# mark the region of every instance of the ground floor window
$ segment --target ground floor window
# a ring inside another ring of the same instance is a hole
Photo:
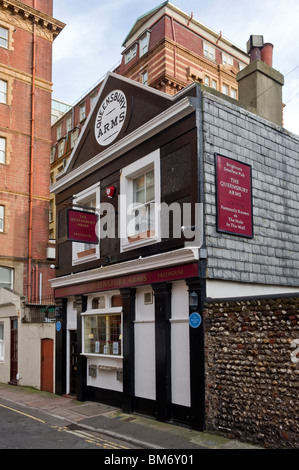
[[[103,355],[122,356],[122,324],[121,313],[115,314],[93,314],[84,316],[84,354],[96,354]]]

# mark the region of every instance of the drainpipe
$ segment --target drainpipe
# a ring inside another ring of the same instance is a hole
[[[35,127],[35,89],[36,67],[36,25],[34,21],[33,26],[33,33],[32,56],[32,79],[31,102],[31,124],[30,147],[30,159],[29,182],[29,214],[28,237],[28,276],[27,297],[29,301],[31,295],[32,281],[31,273],[32,259],[32,229],[33,207],[33,180],[34,158],[34,149]],[[36,6],[36,0],[34,0],[33,5],[34,9]]]

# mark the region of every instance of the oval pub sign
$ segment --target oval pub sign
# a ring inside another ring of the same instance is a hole
[[[123,126],[126,117],[127,109],[127,102],[125,94],[119,90],[114,90],[108,94],[102,102],[97,113],[95,123],[95,137],[100,146],[106,146],[112,143],[118,136]]]

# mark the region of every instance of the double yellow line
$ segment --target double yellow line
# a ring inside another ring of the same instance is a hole
[[[32,419],[40,422],[44,424],[46,424],[46,422],[40,419],[33,416],[20,411],[13,408],[8,407],[4,405],[0,404],[0,407],[7,409],[11,411],[13,411],[19,414],[23,415]]]

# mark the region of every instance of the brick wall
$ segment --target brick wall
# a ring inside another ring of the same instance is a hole
[[[225,435],[271,448],[299,448],[299,357],[296,357],[295,340],[299,340],[299,297],[284,297],[236,300],[214,301],[205,304],[206,389],[207,417],[207,427]]]
[[[231,101],[203,92],[205,189],[206,215],[206,229],[208,252],[208,278],[266,284],[299,286],[298,268],[299,254],[298,246],[299,226],[299,196],[298,187],[299,169],[298,165],[299,155],[299,137],[291,134],[285,130],[237,106]],[[252,166],[254,239],[247,239],[216,232],[215,168],[214,159],[214,152],[239,160]]]

